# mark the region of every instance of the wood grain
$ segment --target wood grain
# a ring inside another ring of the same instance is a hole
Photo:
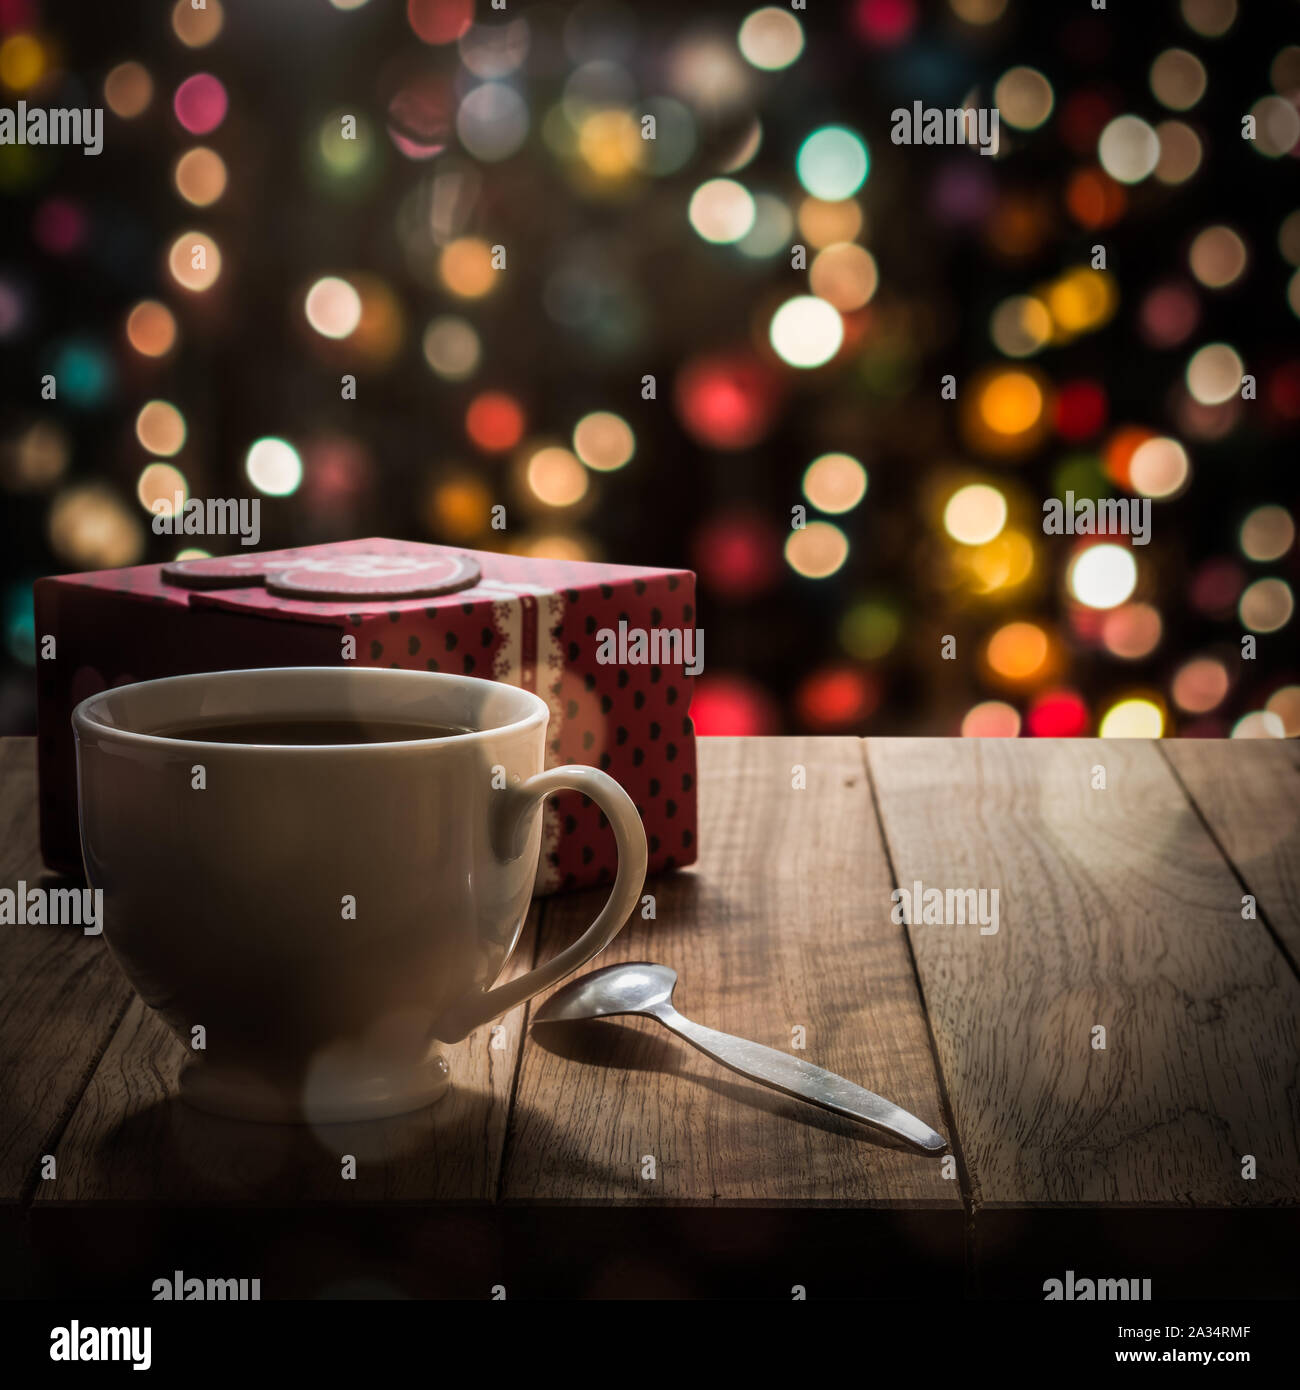
[[[508,1111],[525,1021],[522,1006],[445,1051],[453,1083],[451,1093],[424,1111],[383,1121],[318,1127],[248,1124],[202,1115],[175,1098],[185,1050],[156,1015],[134,998],[76,1109],[59,1146],[59,1181],[40,1186],[37,1203],[112,1201],[347,1202],[382,1200],[488,1201],[495,1198]],[[502,980],[530,969],[535,946],[538,906],[534,906]],[[356,1178],[342,1178],[343,1156],[356,1158]]]
[[[1293,965],[1300,962],[1300,741],[1264,739],[1162,741],[1160,748],[1236,871],[1289,952]]]
[[[805,1058],[876,1090],[946,1133],[930,1047],[902,930],[888,922],[889,878],[856,739],[724,739],[700,740],[700,860],[694,870],[651,880],[656,920],[635,916],[599,961],[651,959],[672,966],[681,976],[674,1003],[700,1023],[789,1051],[795,1026],[806,1028]],[[502,1181],[503,1199],[520,1202],[909,1206],[961,1212],[959,1183],[942,1178],[939,1161],[874,1138],[871,1131],[764,1089],[717,1066],[649,1019],[617,1019],[533,1028],[525,1048]],[[594,892],[550,901],[543,927],[543,957],[574,938],[593,916],[603,895]],[[794,766],[806,767],[806,790],[791,787]],[[654,1157],[655,1178],[643,1177],[645,1158]]]
[[[976,1214],[1104,1206],[1227,1209],[1300,1203],[1300,986],[1269,929],[1294,950],[1299,932],[1298,747],[1270,742],[871,740],[827,739],[701,740],[701,864],[651,882],[657,919],[635,918],[601,960],[658,959],[679,969],[678,1007],[703,1023],[787,1049],[795,1026],[806,1028],[806,1057],[892,1098],[958,1141],[964,1182],[942,1179],[938,1163],[731,1075],[648,1020],[617,1020],[524,1032],[524,1008],[503,1019],[505,1050],[491,1049],[488,1029],[450,1050],[454,1095],[421,1116],[320,1132],[233,1124],[194,1114],[173,1099],[182,1049],[133,995],[98,939],[68,928],[6,926],[0,977],[0,1204],[31,1198],[46,1212],[68,1203],[450,1201],[548,1204],[912,1208],[961,1217],[963,1189]],[[0,739],[0,886],[52,884],[37,855],[33,741]],[[892,875],[905,885],[1000,888],[1000,931],[890,923]],[[534,911],[512,971],[572,939],[596,912],[600,892],[549,900]],[[1240,919],[1241,892],[1254,892],[1268,924]],[[57,1179],[38,1180],[41,1154],[57,1154]],[[341,1154],[357,1155],[357,1181],[340,1180]],[[1258,1177],[1241,1178],[1241,1155],[1255,1155]],[[944,1111],[929,1029],[953,1114]],[[1107,1027],[1106,1051],[1090,1046],[1094,1025]],[[1106,790],[1090,787],[1095,764],[1107,768]],[[806,767],[806,789],[791,787],[794,765]],[[641,1177],[644,1156],[656,1161],[654,1181]],[[886,836],[876,823],[868,765]]]
[[[964,926],[913,925],[909,930],[942,1072],[962,1145],[975,1209],[1104,1203],[1163,1206],[1241,1207],[1300,1202],[1300,987],[1264,925],[1240,919],[1240,887],[1153,743],[1131,740],[905,740],[868,740],[868,757],[895,872],[903,885],[1000,888],[1000,931],[992,936]],[[1242,1177],[1242,1155],[1255,1155],[1259,1175],[1251,1182]],[[1091,1046],[1094,1025],[1106,1027],[1106,1050]],[[1106,769],[1106,790],[1092,789],[1093,767]]]
[[[0,1088],[0,1204],[16,1203],[29,1196],[40,1179],[43,1156],[55,1150],[57,1138],[91,1071],[133,994],[108,957],[102,936],[87,937],[78,926],[0,925],[0,1064],[5,1076]],[[80,887],[82,883],[46,872],[39,856],[34,739],[0,738],[0,887],[16,891],[21,880],[29,888]]]

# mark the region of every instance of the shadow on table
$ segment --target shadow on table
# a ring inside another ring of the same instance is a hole
[[[622,941],[641,938],[658,940],[661,950],[665,938],[671,939],[684,932],[698,933],[701,922],[716,920],[734,908],[727,895],[706,876],[701,876],[692,865],[682,869],[659,871],[646,878],[642,892],[655,899],[655,918],[647,920],[642,917],[640,908],[634,908],[618,939]],[[598,914],[609,897],[609,884],[567,893],[544,900],[543,936],[571,938],[579,924],[588,925]]]
[[[630,1072],[645,1072],[676,1076],[745,1107],[876,1147],[927,1157],[898,1139],[792,1098],[756,1082],[730,1078],[725,1069],[687,1069],[687,1059],[701,1059],[688,1044],[663,1031],[661,1026],[647,1019],[643,1025],[600,1019],[531,1024],[530,1036],[545,1051],[569,1061]]]
[[[206,1115],[173,1096],[129,1113],[100,1139],[94,1154],[96,1192],[79,1188],[79,1197],[114,1200],[339,1202],[411,1199],[466,1201],[490,1200],[495,1194],[497,1175],[492,1142],[494,1110],[503,1134],[504,1114],[500,1101],[485,1092],[454,1088],[438,1103],[407,1115],[352,1124],[312,1125],[261,1124]]]

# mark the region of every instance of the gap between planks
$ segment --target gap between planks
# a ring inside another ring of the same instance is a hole
[[[949,1149],[956,1161],[959,1187],[965,1216],[963,1247],[964,1274],[969,1292],[975,1278],[974,1263],[975,1211],[978,1201],[978,1192],[974,1177],[966,1160],[949,1092],[948,1080],[940,1057],[923,981],[910,935],[904,927],[902,932],[924,1021],[949,1141]],[[858,742],[878,835],[885,857],[890,881],[894,889],[901,888],[890,842],[881,812],[879,794],[869,756],[869,739],[864,737]]]
[[[1300,743],[1295,740],[1187,740],[1179,742],[1162,739],[1156,746],[1210,838],[1245,891],[1255,896],[1258,915],[1294,974],[1300,979],[1300,889],[1292,879],[1300,880]],[[1289,827],[1274,843],[1291,843],[1291,857],[1269,855],[1269,862],[1257,871],[1245,856],[1242,819],[1225,816],[1208,798],[1212,789],[1246,802],[1254,822],[1251,827],[1262,839],[1269,831],[1257,823],[1259,778],[1279,773],[1290,781],[1288,791],[1276,800],[1292,809]],[[1223,765],[1227,776],[1211,789],[1202,775],[1204,761],[1226,743],[1233,750]]]

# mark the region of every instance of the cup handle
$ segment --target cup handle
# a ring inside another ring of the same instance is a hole
[[[441,1042],[457,1043],[476,1028],[553,985],[596,956],[617,935],[637,903],[646,874],[648,855],[645,831],[632,800],[618,782],[600,770],[581,765],[565,765],[536,775],[519,785],[502,790],[494,815],[493,844],[503,858],[517,858],[526,848],[527,813],[551,793],[562,790],[580,791],[597,804],[613,828],[618,853],[617,871],[611,893],[602,910],[581,937],[544,964],[510,982],[487,990],[450,1010],[438,1023],[435,1033]]]

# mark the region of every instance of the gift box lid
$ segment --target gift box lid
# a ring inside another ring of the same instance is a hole
[[[75,584],[132,595],[145,601],[338,626],[347,619],[482,601],[495,601],[522,588],[541,593],[668,581],[670,590],[695,579],[691,571],[536,558],[380,538],[371,538],[62,576],[42,583]]]

